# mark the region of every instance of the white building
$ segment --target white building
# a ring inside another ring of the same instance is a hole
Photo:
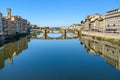
[[[106,12],[108,13],[105,15],[105,26],[106,32],[116,32],[120,33],[120,8],[116,9]]]
[[[81,24],[73,24],[68,28],[71,29],[76,30],[80,30],[81,28]]]

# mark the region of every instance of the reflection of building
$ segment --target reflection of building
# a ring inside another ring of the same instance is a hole
[[[95,40],[90,38],[85,37],[81,39],[82,41],[85,45],[89,53],[93,54],[100,55],[103,57],[104,57],[105,61],[109,64],[113,66],[118,69],[120,69],[120,47],[116,45],[114,45],[108,42]]]
[[[120,69],[120,47],[117,47],[106,45],[105,50],[105,54],[106,52],[105,58],[106,62],[114,66],[115,68]]]
[[[120,32],[120,8],[113,10],[107,12],[107,13],[105,17],[105,24],[106,22],[105,26],[106,28],[106,32]]]
[[[20,54],[18,53],[20,53],[25,49],[28,47],[28,39],[26,36],[25,38],[21,38],[21,39],[15,42],[9,43],[5,45],[3,46],[5,47],[0,47],[0,69],[4,67],[4,63],[6,59],[8,59],[10,64],[14,63],[13,62],[12,57],[18,55]]]

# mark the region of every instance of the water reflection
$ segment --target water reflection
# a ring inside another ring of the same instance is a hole
[[[106,41],[100,41],[87,37],[82,37],[81,40],[83,45],[84,43],[85,47],[89,54],[99,55],[100,56],[104,58],[106,62],[107,63],[111,65],[117,69],[119,69],[120,71],[120,46],[114,45],[113,44]]]
[[[49,33],[45,35],[42,33],[38,34],[35,34],[31,36],[31,39],[35,39],[48,40],[56,40],[54,39],[58,40],[71,39],[75,39],[74,34],[72,33],[67,33],[64,35],[60,33]],[[77,36],[76,38],[78,38]]]
[[[81,44],[84,45],[85,45],[85,47],[89,54],[99,55],[100,56],[104,58],[107,63],[111,65],[117,69],[119,69],[120,71],[120,46],[114,45],[106,41],[100,41],[93,39],[89,37],[81,37]],[[12,42],[4,45],[5,46],[0,47],[0,69],[4,68],[5,59],[6,60],[8,60],[11,65],[13,62],[13,56],[17,56],[18,55],[24,50],[28,48],[28,44],[29,38],[27,37],[23,37],[25,38],[22,38],[17,41]],[[36,35],[36,37],[34,38],[36,38],[40,35]]]
[[[18,55],[24,50],[28,48],[28,44],[29,38],[27,37],[23,37],[25,38],[22,38],[17,41],[12,42],[4,45],[5,46],[0,47],[0,69],[4,68],[5,64],[4,66],[5,60],[8,60],[10,64],[13,64],[13,58],[12,60],[13,56],[17,56]]]
[[[62,36],[62,34],[61,33],[57,33],[53,34],[50,33],[46,35],[50,38],[54,38],[52,39],[57,38],[61,38]]]
[[[26,38],[21,38],[20,40],[9,43],[4,45],[5,46],[0,47],[0,79],[5,80],[24,80],[24,79],[28,80],[32,80],[36,79],[41,80],[119,80],[120,78],[119,73],[120,75],[120,71],[115,69],[116,68],[119,69],[120,69],[119,55],[120,51],[120,47],[116,45],[112,45],[111,43],[103,41],[99,41],[91,38],[85,37],[81,37],[80,41],[77,39],[69,40],[63,39],[65,40],[46,40],[38,39],[40,40],[32,39],[29,44],[28,46],[28,43],[29,39],[33,37],[24,37]],[[103,62],[105,61],[100,57],[102,57],[104,58],[106,62]],[[12,67],[11,67],[7,64],[12,64]],[[23,55],[19,55],[22,51]],[[106,63],[107,61],[107,63],[111,65],[111,66],[107,65]],[[20,56],[18,56],[14,58],[17,54],[18,55]],[[6,60],[10,62],[9,63],[7,62],[6,61]],[[110,67],[113,66],[115,67],[115,68]],[[14,59],[14,63],[13,65],[13,61]],[[84,47],[82,46],[83,44],[84,46]],[[86,47],[87,51],[85,49]],[[93,56],[96,55],[98,56]],[[81,41],[81,45],[80,43]],[[114,70],[114,74],[113,72]],[[24,71],[24,75],[23,73]],[[14,78],[13,76],[14,74]]]

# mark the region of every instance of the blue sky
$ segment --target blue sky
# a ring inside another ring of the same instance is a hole
[[[8,8],[8,7],[12,9],[12,15],[19,15],[26,19],[28,19],[31,23],[36,24],[42,26],[66,26],[70,25],[74,23],[80,23],[81,19],[82,20],[88,15],[96,13],[105,14],[107,11],[118,8],[120,7],[120,0],[0,0],[0,12],[2,12],[5,17],[6,13],[6,8]]]

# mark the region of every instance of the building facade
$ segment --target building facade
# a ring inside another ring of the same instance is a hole
[[[15,16],[11,15],[11,10],[9,7],[7,10],[7,16],[5,17],[6,21],[5,19],[6,32],[8,35],[12,34],[16,35],[17,34],[28,34],[28,30],[29,32],[30,34],[30,29],[29,31],[30,27],[30,22],[28,25],[28,21],[25,19],[21,18],[21,16]]]
[[[99,19],[99,24],[98,28],[100,32],[105,32],[105,16],[103,14]]]
[[[105,15],[105,26],[106,32],[111,32],[120,33],[120,8],[116,9],[106,12],[108,13]]]
[[[12,22],[9,18],[5,18],[6,20],[6,25],[5,30],[6,28],[6,34],[9,35],[15,35],[16,34],[15,29],[16,31],[15,27],[15,23]]]
[[[16,33],[20,33],[21,24],[21,20],[20,22],[21,17],[19,16],[11,16],[11,20],[15,25],[15,29]]]
[[[89,18],[86,18],[84,22],[83,21],[84,25],[84,29],[82,30],[86,31],[89,31],[90,22]]]
[[[21,16],[17,16],[11,15],[11,9],[9,8],[7,8],[7,16],[2,16],[2,13],[0,13],[0,41],[3,40],[8,37],[13,36],[18,36],[19,34],[22,35],[20,34],[24,35],[23,34],[27,35],[28,34],[29,35],[30,34],[31,24],[30,22],[25,19],[24,20]]]
[[[68,28],[71,29],[76,30],[80,30],[81,28],[81,24],[73,24]]]
[[[2,18],[2,13],[0,13],[0,36],[3,35],[3,29]]]
[[[3,24],[4,35],[8,34],[7,33],[7,19],[3,18],[2,19],[2,26]]]
[[[104,19],[104,15],[96,14],[92,14],[94,15],[90,15],[86,17],[85,21],[84,21],[81,23],[85,25],[84,26],[83,30],[86,31],[92,31],[103,32],[105,28],[103,27],[105,26],[104,23],[105,25]]]

